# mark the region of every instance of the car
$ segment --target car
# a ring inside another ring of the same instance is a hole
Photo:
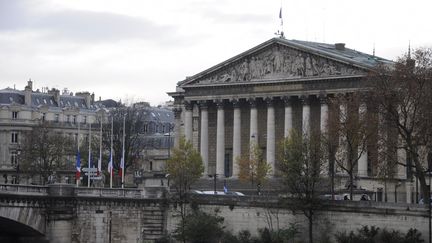
[[[209,195],[217,195],[234,196],[246,196],[243,193],[234,191],[230,191],[226,192],[222,191],[216,191],[216,194],[215,191],[202,191],[202,194]]]

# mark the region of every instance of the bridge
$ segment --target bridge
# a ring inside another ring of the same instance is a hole
[[[4,184],[0,184],[0,242],[124,242],[138,242],[149,241],[160,238],[164,232],[165,213],[166,203],[165,195],[166,189],[162,187],[151,187],[143,189],[119,189],[78,187],[66,184],[54,184],[46,186],[35,186]]]
[[[179,219],[175,205],[170,203],[165,187],[149,187],[137,189],[119,189],[78,187],[67,184],[54,184],[46,186],[35,186],[0,184],[0,242],[72,243],[79,242],[153,242],[163,236],[165,232],[173,232]],[[425,205],[420,205],[400,203],[387,203],[368,201],[323,201],[322,208],[317,214],[317,232],[327,232],[331,234],[341,231],[355,230],[364,225],[374,225],[378,227],[399,230],[406,233],[409,228],[416,228],[422,233],[424,238],[429,234],[428,225],[429,213]],[[301,212],[294,212],[288,204],[281,205],[277,199],[261,196],[232,197],[212,195],[191,195],[190,199],[201,209],[210,213],[217,211],[223,217],[226,228],[234,233],[244,230],[248,230],[253,233],[260,228],[269,227],[269,220],[274,225],[286,226],[294,222],[306,228],[307,222]]]

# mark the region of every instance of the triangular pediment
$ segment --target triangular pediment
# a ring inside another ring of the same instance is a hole
[[[323,44],[315,47],[306,45],[300,42],[284,40],[272,39],[271,40],[196,75],[188,78],[180,83],[179,86],[212,85],[232,83],[265,82],[270,80],[311,78],[316,77],[346,76],[363,75],[374,65],[369,65],[372,60],[372,56],[349,49],[338,51],[332,50],[326,51],[326,48],[330,49],[331,45]],[[370,63],[363,63],[359,61],[369,61]]]

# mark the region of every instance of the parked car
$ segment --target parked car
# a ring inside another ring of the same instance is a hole
[[[215,191],[202,191],[202,194],[209,195],[221,195],[230,196],[230,195],[233,196],[246,196],[243,193],[234,191],[230,191],[226,192],[222,191],[216,191],[216,194],[215,193]]]

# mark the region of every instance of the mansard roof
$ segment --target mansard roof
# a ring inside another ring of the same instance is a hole
[[[289,40],[282,38],[273,38],[265,42],[227,60],[182,81],[178,83],[179,88],[192,85],[205,85],[219,83],[242,83],[259,80],[273,80],[283,78],[301,78],[315,76],[344,76],[355,75],[359,76],[364,75],[370,70],[380,64],[391,64],[392,62],[383,58],[378,57],[347,48],[342,44],[330,44],[297,40]],[[300,64],[305,66],[302,71],[282,70],[285,67],[279,67],[279,71],[274,70],[263,74],[255,75],[251,73],[251,66],[252,61],[257,66],[257,60],[262,67],[263,62],[272,62],[269,64],[275,66],[276,58],[281,58],[290,62],[290,65],[296,65],[296,58],[301,59]],[[321,70],[319,74],[318,72],[306,74],[307,68],[313,66],[315,61]],[[282,55],[282,57],[276,57],[276,55]],[[238,77],[239,73],[244,76]]]
[[[31,107],[38,107],[43,106],[47,107],[51,109],[74,108],[86,110],[95,110],[98,108],[94,105],[90,105],[88,108],[86,104],[85,98],[80,96],[64,95],[60,95],[60,104],[58,104],[53,94],[40,92],[36,91],[36,92],[32,91],[31,96]],[[25,105],[25,91],[8,88],[0,90],[0,104],[8,105],[13,104]]]
[[[19,104],[24,104],[24,95],[22,91],[17,90],[9,88],[4,89],[0,90],[0,104],[10,104],[14,103]]]

